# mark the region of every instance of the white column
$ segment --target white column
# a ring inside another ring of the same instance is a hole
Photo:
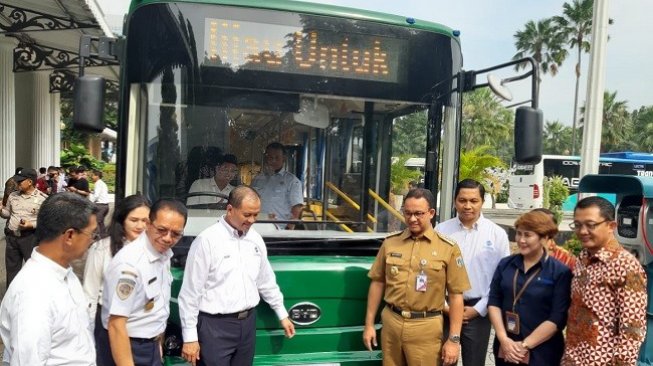
[[[16,166],[16,129],[15,98],[15,86],[13,69],[13,51],[15,44],[12,39],[0,36],[0,181],[0,191],[4,191],[4,181],[14,174]]]
[[[50,165],[56,166],[60,166],[61,137],[61,113],[60,115],[61,107],[61,93],[50,93],[51,101],[51,110],[53,130],[54,130],[53,137],[53,151],[52,162]]]
[[[31,92],[32,114],[29,138],[32,143],[31,156],[31,166],[35,169],[55,164],[58,159],[55,155],[58,154],[58,149],[55,153],[55,146],[61,144],[57,140],[57,132],[55,128],[59,121],[55,121],[55,115],[59,113],[54,113],[53,98],[49,91],[49,71],[31,72],[32,86],[31,84]]]

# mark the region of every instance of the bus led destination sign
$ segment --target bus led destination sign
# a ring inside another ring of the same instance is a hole
[[[271,71],[320,76],[361,79],[388,82],[396,82],[400,79],[398,74],[402,44],[400,39],[367,34],[341,32],[303,27],[211,18],[206,18],[205,23],[205,56],[204,65],[224,68],[251,70]]]

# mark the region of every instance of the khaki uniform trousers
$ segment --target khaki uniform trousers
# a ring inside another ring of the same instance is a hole
[[[441,365],[441,353],[443,326],[443,316],[418,319],[406,319],[385,307],[382,312],[381,317],[383,323],[381,338],[384,366],[434,366]]]

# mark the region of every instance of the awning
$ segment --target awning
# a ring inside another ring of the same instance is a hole
[[[98,5],[95,0],[0,0],[0,34],[17,39],[18,45],[14,50],[13,72],[50,71],[50,92],[70,91],[78,71],[79,61],[78,53],[80,36],[85,34],[93,36],[113,36]],[[85,61],[88,72],[104,76],[109,81],[117,81],[119,73],[118,63],[88,57]]]

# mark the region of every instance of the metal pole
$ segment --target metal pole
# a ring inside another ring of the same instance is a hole
[[[592,39],[589,71],[588,76],[586,105],[584,119],[585,124],[584,127],[581,153],[580,178],[588,174],[598,174],[602,124],[603,101],[605,78],[605,60],[608,34],[607,30],[609,22],[608,11],[608,0],[594,0],[593,9]]]

